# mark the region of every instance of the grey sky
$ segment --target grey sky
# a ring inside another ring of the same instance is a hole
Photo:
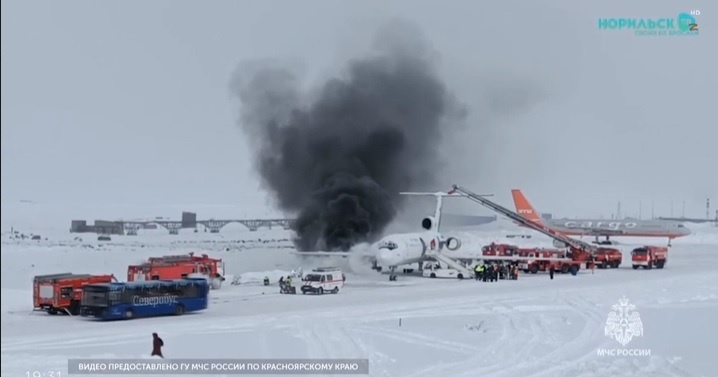
[[[509,189],[520,186],[540,210],[565,215],[611,215],[620,199],[625,213],[637,214],[639,201],[643,199],[643,215],[650,215],[650,202],[655,201],[657,214],[667,215],[674,200],[677,216],[685,199],[688,215],[703,216],[706,196],[713,198],[718,209],[718,181],[715,152],[718,135],[715,101],[717,55],[715,5],[704,0],[685,7],[671,1],[605,2],[545,1],[502,1],[498,6],[476,1],[197,1],[105,2],[87,1],[2,1],[2,205],[24,199],[45,203],[145,204],[164,205],[227,204],[257,208],[266,202],[253,171],[228,88],[231,71],[241,60],[259,58],[291,59],[302,66],[309,85],[342,69],[347,59],[365,53],[377,26],[397,15],[419,25],[441,57],[440,65],[449,88],[467,105],[471,116],[463,134],[447,135],[448,185],[455,182],[483,192],[493,192],[502,203],[510,205]],[[690,38],[636,37],[629,31],[597,31],[597,17],[671,17],[697,7],[702,35]]]

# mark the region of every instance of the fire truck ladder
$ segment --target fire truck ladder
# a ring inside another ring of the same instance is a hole
[[[473,192],[454,183],[452,192],[458,192],[464,195],[468,198],[522,225],[539,232],[576,250],[580,250],[591,253],[591,254],[597,250],[597,247],[588,243],[562,235],[547,227],[539,223],[533,222],[516,213]]]

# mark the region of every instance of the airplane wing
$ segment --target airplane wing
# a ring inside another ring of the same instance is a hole
[[[623,230],[619,230],[600,228],[576,227],[571,227],[571,229],[578,229],[583,230],[590,234],[591,235],[602,236],[619,235],[627,233]]]
[[[290,254],[301,256],[317,257],[322,256],[327,257],[325,256],[341,257],[360,256],[373,257],[376,255],[372,252],[368,251],[340,252],[336,252],[316,251],[310,252],[294,251]]]

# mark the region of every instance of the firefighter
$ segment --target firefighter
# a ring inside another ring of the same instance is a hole
[[[479,281],[481,273],[482,269],[482,266],[479,264],[477,264],[474,269],[475,275],[475,280]]]
[[[163,359],[163,355],[161,349],[164,345],[163,340],[159,337],[157,333],[152,333],[153,339],[153,349],[151,355],[152,356],[158,356]]]
[[[291,276],[287,276],[286,280],[285,281],[286,286],[289,288],[291,288],[292,284],[292,280]]]

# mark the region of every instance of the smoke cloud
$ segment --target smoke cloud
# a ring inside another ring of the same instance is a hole
[[[255,153],[255,166],[265,186],[272,192],[280,209],[297,214],[295,245],[301,251],[325,250],[329,251],[348,250],[355,244],[375,241],[402,207],[403,199],[397,192],[409,190],[435,190],[442,163],[440,152],[442,133],[448,132],[464,118],[464,110],[448,91],[438,76],[434,62],[435,54],[412,25],[397,21],[379,31],[372,51],[364,57],[350,61],[344,76],[327,79],[312,95],[302,91],[292,68],[266,62],[251,62],[240,64],[232,79],[231,91],[240,101],[240,123]]]

